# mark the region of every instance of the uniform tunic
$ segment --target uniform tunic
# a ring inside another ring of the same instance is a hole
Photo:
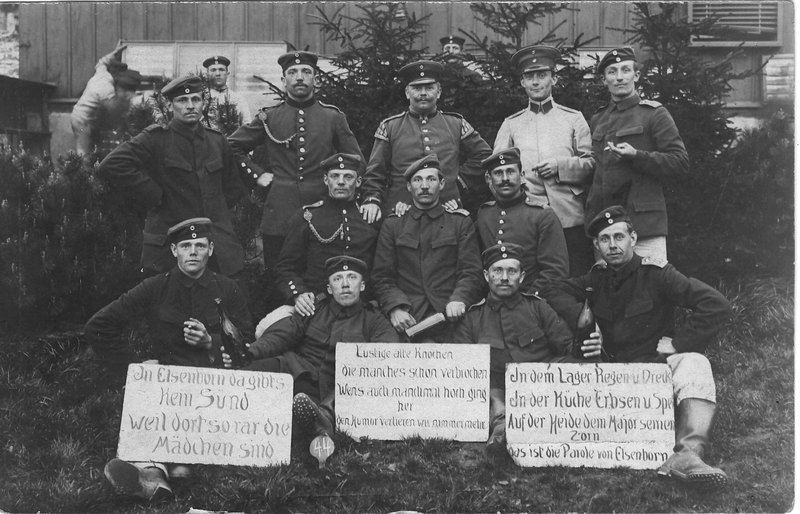
[[[287,236],[289,219],[304,205],[310,205],[326,197],[327,189],[323,181],[324,174],[319,165],[325,159],[336,153],[362,154],[344,115],[338,108],[312,99],[302,103],[287,98],[285,102],[273,107],[265,108],[250,122],[236,130],[228,139],[239,162],[240,169],[253,187],[259,175],[268,172],[275,174],[265,202],[260,231],[270,236]],[[262,143],[266,145],[266,165],[263,169],[247,155]],[[267,127],[272,136],[267,135]]]
[[[317,304],[314,315],[305,317],[298,314],[279,320],[268,328],[251,346],[249,350],[256,359],[277,358],[280,372],[291,373],[296,380],[306,373],[313,382],[319,383],[319,394],[318,399],[331,406],[334,390],[335,368],[335,348],[337,342],[399,342],[398,335],[387,319],[375,308],[360,302],[345,308],[329,298]]]
[[[490,366],[492,378],[492,387],[504,387],[505,364],[519,362],[563,362],[572,360],[569,356],[572,340],[572,335],[567,326],[552,309],[538,296],[518,292],[509,298],[499,299],[491,296],[470,308],[464,319],[456,325],[454,339],[455,343],[490,344]]]
[[[664,336],[672,338],[672,343],[678,353],[691,352],[702,353],[731,315],[731,305],[721,293],[701,281],[686,277],[665,261],[641,257],[634,254],[630,262],[616,270],[602,262],[596,264],[587,275],[557,282],[545,291],[545,297],[571,327],[575,326],[584,297],[585,287],[590,286],[594,289],[591,307],[603,336],[604,360],[612,362],[664,362],[656,350],[659,339]],[[677,306],[692,310],[679,328],[675,328],[674,311]]]
[[[333,256],[347,255],[364,260],[371,269],[379,228],[374,224],[369,224],[361,217],[356,201],[343,201],[330,198],[324,200],[303,208],[302,212],[298,212],[289,223],[290,229],[281,251],[281,256],[276,266],[276,272],[279,290],[286,300],[293,302],[293,297],[309,291],[316,294],[326,291],[327,279],[325,268],[325,261]]]
[[[384,213],[392,212],[398,200],[410,204],[411,200],[403,174],[410,165],[426,155],[435,154],[438,158],[445,181],[440,198],[442,202],[459,198],[458,183],[459,166],[463,166],[463,173],[481,177],[483,173],[480,162],[491,154],[491,148],[460,114],[437,111],[427,117],[408,111],[383,120],[374,134],[375,140],[362,187],[364,202],[373,202],[382,205]]]
[[[214,254],[223,274],[232,275],[244,267],[244,251],[233,229],[231,208],[243,195],[244,191],[230,147],[222,134],[199,123],[187,124],[173,120],[165,127],[152,124],[131,140],[120,145],[101,162],[98,172],[124,194],[148,210],[143,232],[142,267],[148,271],[164,272],[173,267],[175,262],[166,239],[168,228],[188,218],[207,217],[212,221],[212,239],[215,245]]]
[[[492,201],[484,203],[478,211],[477,228],[482,250],[496,244],[509,243],[518,244],[524,248],[522,267],[526,274],[522,287],[522,291],[533,292],[541,290],[546,283],[568,276],[568,264],[567,249],[562,228],[553,210],[523,194],[519,196],[509,201]]]
[[[160,364],[205,367],[223,367],[220,352],[220,322],[214,298],[222,298],[222,303],[233,322],[242,332],[246,343],[253,340],[253,328],[251,318],[244,298],[233,280],[207,269],[199,279],[192,279],[176,267],[169,271],[146,279],[92,316],[85,327],[85,333],[88,341],[108,367],[124,380],[125,366],[134,359],[133,351],[125,340],[126,328],[129,324],[143,318],[147,319],[152,345]],[[192,317],[204,324],[212,339],[212,346],[208,350],[188,345],[184,340],[183,323]]]
[[[584,221],[584,194],[591,183],[594,164],[589,127],[581,112],[562,106],[550,100],[534,112],[531,106],[505,119],[495,139],[494,152],[514,147],[520,148],[522,168],[526,173],[524,177],[528,194],[538,203],[549,204],[557,216],[563,228],[568,228],[582,225]],[[532,168],[542,161],[555,157],[557,164],[557,176],[543,180],[538,174],[531,172]]]
[[[445,307],[449,302],[458,301],[470,305],[480,299],[483,283],[478,244],[473,225],[465,211],[446,212],[441,204],[431,209],[422,211],[413,205],[403,217],[391,216],[385,220],[379,235],[372,275],[373,287],[382,309],[387,315],[396,307],[406,307],[417,322],[432,314],[445,312]]]
[[[689,162],[687,152],[673,120],[666,108],[657,102],[642,100],[635,95],[619,102],[612,102],[598,111],[591,119],[592,142],[596,165],[593,182],[587,200],[585,221],[587,225],[603,209],[616,204],[625,207],[640,238],[668,235],[666,203],[663,191],[663,182],[687,172]],[[637,150],[635,157],[622,159],[615,157],[612,152],[603,150],[609,141],[618,144],[627,142]]]

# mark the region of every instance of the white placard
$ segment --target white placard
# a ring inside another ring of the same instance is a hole
[[[252,466],[264,467],[290,463],[293,378],[289,374],[148,364],[131,364],[128,368],[118,447],[118,458],[130,461],[143,461]]]
[[[415,436],[463,441],[486,441],[489,431],[489,345],[454,344],[354,343],[338,343],[336,350],[336,418],[337,430],[345,432],[355,439],[363,437],[380,440],[397,440]]]
[[[519,466],[558,466],[612,468],[655,469],[671,455],[675,440],[672,378],[670,368],[665,364],[561,364],[525,363],[508,365],[506,371],[506,418],[509,453]]]

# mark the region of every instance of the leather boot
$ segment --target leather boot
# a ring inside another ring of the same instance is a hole
[[[694,398],[686,398],[677,406],[676,435],[675,453],[656,471],[659,475],[671,477],[688,484],[722,487],[727,483],[727,475],[720,469],[708,465],[702,459],[709,445],[709,437],[713,421],[716,405],[710,401]]]
[[[305,434],[311,432],[316,436],[324,434],[330,435],[333,431],[330,421],[317,404],[305,393],[297,393],[293,399],[293,423],[294,427],[293,431],[298,435]]]
[[[173,498],[173,493],[162,470],[155,467],[150,467],[142,469],[126,461],[115,458],[108,462],[104,469],[105,476],[119,494],[137,497],[153,502],[159,502]]]
[[[489,457],[494,460],[501,460],[509,456],[507,451],[506,438],[505,396],[505,391],[500,388],[490,388],[490,422],[491,432],[486,444],[486,452]]]

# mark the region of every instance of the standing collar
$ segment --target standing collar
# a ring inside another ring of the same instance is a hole
[[[355,316],[363,310],[363,304],[361,300],[350,306],[344,307],[339,304],[331,297],[329,301],[329,308],[331,313],[335,319],[346,319]]]
[[[520,194],[518,196],[508,200],[504,200],[496,199],[496,203],[499,207],[504,208],[509,208],[521,204],[525,201],[527,195],[524,191],[520,190]]]
[[[169,124],[170,128],[177,133],[189,139],[196,137],[200,137],[202,134],[204,129],[203,128],[201,122],[197,121],[199,122],[192,124],[188,124],[172,119]]]
[[[633,272],[639,268],[642,258],[638,255],[634,253],[632,259],[627,263],[621,267],[617,269],[615,269],[609,266],[607,269],[610,270],[616,282],[620,282],[630,276]]]
[[[437,107],[432,113],[431,113],[423,115],[424,114],[417,113],[413,111],[409,108],[408,114],[412,117],[418,119],[429,119],[435,117],[439,112]]]
[[[640,103],[640,98],[637,93],[632,96],[624,99],[618,102],[612,100],[612,104],[615,105],[617,110],[623,111],[628,109]]]
[[[299,102],[293,99],[287,95],[285,100],[286,104],[292,107],[299,108],[308,108],[316,102],[316,98],[312,96],[310,99],[303,102]]]
[[[505,298],[498,298],[490,293],[487,297],[487,303],[492,310],[497,311],[503,306],[509,309],[513,309],[520,303],[522,298],[521,294],[517,290],[511,297]]]
[[[229,90],[229,88],[226,83],[226,85],[222,88],[221,89],[217,88],[212,88],[219,93],[223,93]]]
[[[415,219],[420,219],[424,214],[433,219],[440,217],[444,213],[444,209],[440,201],[436,206],[429,209],[424,210],[420,209],[414,205],[410,208],[408,213]]]
[[[541,112],[546,114],[552,109],[554,105],[553,100],[551,96],[546,99],[540,102],[529,100],[529,108],[533,113],[537,113]]]
[[[207,268],[203,274],[198,279],[193,279],[181,271],[176,265],[171,272],[182,286],[189,288],[196,284],[197,284],[203,287],[208,287],[212,280],[213,276],[213,272]]]

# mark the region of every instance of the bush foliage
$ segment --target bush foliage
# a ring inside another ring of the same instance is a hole
[[[763,127],[737,135],[726,117],[722,102],[730,89],[730,81],[743,76],[731,72],[731,56],[715,64],[702,61],[688,45],[693,36],[715,31],[715,19],[689,22],[678,15],[677,4],[637,4],[629,41],[642,47],[640,93],[661,102],[670,110],[690,152],[691,175],[665,186],[670,218],[670,259],[683,271],[713,283],[720,276],[791,274],[793,253],[793,118],[780,112]],[[142,214],[94,176],[95,162],[85,161],[72,154],[55,160],[30,155],[23,148],[0,148],[0,299],[3,327],[42,326],[60,321],[80,323],[99,307],[137,282]],[[333,61],[340,71],[322,74],[321,98],[343,109],[366,156],[370,153],[375,128],[382,118],[405,110],[408,106],[396,73],[404,64],[430,55],[418,44],[428,19],[399,16],[400,3],[356,5],[357,15],[347,19],[341,9],[327,16],[321,9],[312,17],[326,37],[344,49]],[[530,3],[506,4],[472,4],[476,16],[496,33],[496,37],[479,39],[474,33],[462,33],[470,41],[464,61],[447,63],[448,74],[443,80],[442,109],[461,112],[491,145],[503,118],[523,107],[527,101],[510,64],[511,55],[523,45],[525,30],[566,7],[559,4]],[[587,118],[608,99],[605,89],[591,74],[591,69],[573,66],[562,68],[554,95],[559,102],[582,111]],[[259,222],[261,198],[254,193],[236,209],[236,229],[243,243],[254,252],[253,236]],[[131,111],[127,131],[114,137],[127,140],[153,121],[156,110],[169,117],[158,94],[153,103]],[[560,46],[565,63],[589,42],[581,34],[571,43],[555,36],[557,27],[537,41]],[[252,292],[261,288],[259,273],[252,273]],[[225,122],[227,134],[236,127]]]

